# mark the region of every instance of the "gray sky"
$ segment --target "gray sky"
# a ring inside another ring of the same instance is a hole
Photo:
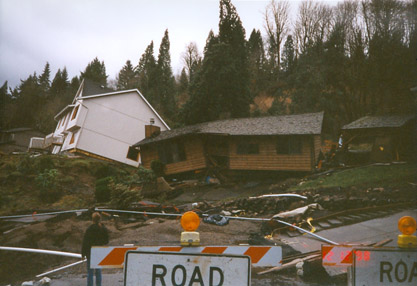
[[[219,11],[219,0],[213,0],[17,0],[0,0],[0,86],[8,79],[9,86],[14,87],[20,83],[20,79],[25,79],[34,72],[41,74],[47,61],[51,64],[51,82],[57,70],[66,66],[70,79],[84,70],[88,63],[98,56],[99,61],[104,61],[109,79],[114,79],[127,60],[131,60],[133,65],[137,65],[140,57],[150,42],[154,41],[155,58],[157,57],[160,43],[166,28],[169,32],[171,58],[174,75],[178,73],[183,66],[181,58],[187,44],[195,41],[201,53],[210,29],[218,33]],[[248,38],[253,28],[260,29],[264,35],[263,21],[263,13],[269,1],[257,0],[232,0],[243,23]],[[299,1],[291,1],[295,12]]]

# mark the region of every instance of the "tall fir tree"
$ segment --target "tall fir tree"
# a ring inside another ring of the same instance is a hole
[[[245,37],[245,31],[242,25],[240,18],[237,13],[236,9],[230,0],[220,0],[219,40],[219,44],[215,48],[215,57],[214,61],[218,74],[218,85],[217,90],[220,102],[222,116],[237,118],[238,117],[244,117],[249,115],[249,106],[250,102],[249,91],[249,76],[247,58],[247,53]],[[224,65],[221,64],[224,61]]]
[[[156,61],[154,55],[154,45],[152,40],[151,42],[147,47],[141,57],[137,66],[135,70],[137,81],[137,86],[141,92],[150,103],[154,104],[156,90]]]
[[[84,71],[85,72],[81,72],[81,79],[87,78],[106,87],[107,87],[107,78],[105,65],[103,60],[101,63],[96,56],[96,58],[88,64]]]
[[[285,42],[283,49],[282,58],[282,69],[284,73],[284,75],[288,77],[290,75],[294,72],[295,69],[296,59],[295,47],[292,35],[288,35]]]
[[[120,71],[117,78],[117,89],[120,90],[131,89],[136,87],[136,78],[134,68],[130,60],[127,60],[126,63]]]
[[[66,94],[68,86],[68,74],[65,67],[64,68],[61,72],[61,69],[58,69],[57,73],[56,73],[51,85],[50,90],[50,96],[53,97],[59,97],[64,98]]]
[[[178,89],[177,104],[179,107],[183,105],[188,101],[189,97],[188,91],[189,85],[189,76],[188,76],[185,68],[183,68],[179,77],[178,82]]]
[[[157,79],[158,83],[157,88],[157,95],[158,97],[156,101],[157,108],[167,117],[172,120],[176,112],[175,93],[175,81],[172,72],[170,52],[170,44],[168,30],[166,30],[163,37],[160,45],[158,58],[157,65]]]
[[[253,29],[248,41],[247,45],[248,53],[248,62],[250,77],[250,84],[251,98],[253,98],[258,95],[258,94],[265,86],[265,82],[264,80],[265,76],[264,72],[265,66],[265,52],[261,32],[258,30]]]
[[[51,83],[50,78],[50,65],[48,61],[45,65],[43,72],[39,77],[39,83],[42,94],[43,97],[47,97],[48,95]]]
[[[26,80],[21,80],[21,83],[17,89],[18,93],[16,96],[16,111],[13,115],[13,119],[12,121],[15,126],[13,127],[28,127],[37,128],[36,124],[37,122],[36,117],[38,113],[39,115],[40,108],[45,101],[40,97],[40,90],[38,78],[35,71],[35,73],[29,76]]]
[[[184,121],[188,124],[231,117],[235,118],[248,116],[250,103],[248,57],[245,38],[245,31],[235,8],[229,0],[220,0],[219,35],[216,36],[211,32],[206,43],[203,62],[200,70],[191,86],[190,91],[191,96],[190,103],[185,106],[183,111]]]

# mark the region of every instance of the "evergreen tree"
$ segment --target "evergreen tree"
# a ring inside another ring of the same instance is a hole
[[[36,118],[44,101],[40,96],[40,88],[38,78],[35,71],[34,75],[29,76],[26,80],[21,80],[21,83],[17,89],[16,100],[16,109],[13,115],[12,124],[19,127],[28,127],[37,128],[37,122]]]
[[[249,95],[249,77],[245,36],[245,31],[235,8],[230,0],[220,0],[219,40],[219,44],[215,47],[213,64],[218,73],[218,83],[217,90],[223,114],[229,114],[233,118],[249,116],[249,106],[250,102]],[[223,61],[224,65],[221,64]]]
[[[174,94],[175,94],[175,81],[172,73],[170,53],[170,43],[168,34],[168,30],[166,30],[163,37],[160,45],[158,58],[157,65],[157,94],[158,98],[155,100],[156,104],[157,110],[161,110],[162,113],[169,118],[172,119],[176,111],[176,106]]]
[[[96,56],[96,58],[88,64],[84,71],[85,72],[81,72],[81,79],[87,78],[106,87],[107,85],[107,78],[105,65],[103,60],[101,63]]]
[[[39,82],[42,93],[42,96],[46,97],[48,94],[50,87],[51,84],[50,79],[50,67],[49,62],[47,62],[44,68],[43,72],[39,78]]]
[[[184,119],[187,124],[231,117],[235,118],[249,116],[249,110],[250,99],[249,90],[249,81],[248,56],[245,38],[245,31],[235,8],[229,0],[220,0],[220,7],[219,34],[216,38],[211,31],[205,49],[204,58],[201,69],[195,78],[190,88],[190,103],[185,106],[183,112]]]
[[[3,128],[5,128],[6,124],[6,106],[9,104],[10,100],[10,96],[8,92],[8,83],[6,80],[3,85],[0,89],[0,129]]]
[[[62,84],[63,84],[66,89],[69,83],[68,74],[66,67],[64,67],[62,71],[61,76]]]
[[[141,92],[151,104],[154,104],[156,84],[156,61],[154,55],[153,40],[147,47],[144,53],[141,57],[135,71],[136,72],[137,82],[138,87]]]
[[[188,93],[189,83],[189,79],[185,68],[183,68],[181,72],[181,74],[178,81],[178,91],[177,102],[178,106],[182,106],[183,105],[187,102],[189,98]]]
[[[282,67],[284,74],[288,76],[294,72],[296,60],[294,45],[294,43],[292,35],[288,35],[285,43],[283,48],[282,61]]]
[[[220,42],[211,29],[207,38],[204,50],[204,57],[201,68],[195,75],[189,86],[189,99],[183,107],[181,111],[181,119],[186,125],[218,119],[220,113],[220,109],[218,100],[218,96],[214,93],[214,85],[211,85],[204,79],[215,73],[215,70],[210,70],[212,65],[208,66],[207,61],[211,58],[211,54],[215,46]]]
[[[122,90],[131,89],[136,87],[136,83],[135,72],[130,60],[127,60],[126,64],[123,67],[119,73],[117,79],[117,88],[118,90]]]
[[[249,61],[248,61],[250,76],[250,85],[251,97],[254,98],[259,92],[265,88],[265,80],[264,82],[265,74],[264,75],[265,54],[264,47],[262,37],[260,31],[253,29],[247,44],[248,52],[248,57]]]
[[[65,97],[67,91],[68,85],[68,76],[65,66],[62,72],[59,68],[52,82],[50,89],[50,95],[53,97],[57,97],[57,96],[62,98]]]

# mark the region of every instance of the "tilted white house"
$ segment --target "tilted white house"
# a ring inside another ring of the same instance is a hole
[[[161,131],[171,129],[137,89],[121,91],[112,91],[86,79],[81,84],[72,103],[59,112],[54,118],[58,122],[55,132],[45,138],[46,145],[51,145],[53,154],[69,152],[120,162],[134,166],[138,166],[140,162],[140,156],[139,151],[131,146],[137,142],[145,138],[145,126],[150,124],[160,127]]]

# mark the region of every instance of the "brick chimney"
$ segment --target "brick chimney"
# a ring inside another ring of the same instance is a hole
[[[159,126],[151,125],[145,125],[145,138],[150,138],[154,136],[157,136],[160,132],[160,128]]]

